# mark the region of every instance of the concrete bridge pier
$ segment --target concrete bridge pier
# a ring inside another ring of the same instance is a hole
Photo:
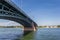
[[[24,30],[24,36],[30,33],[31,32],[33,32],[37,30],[38,29],[34,27],[30,28],[25,27]]]
[[[37,28],[32,21],[31,27],[24,27],[24,35],[29,34],[31,32],[33,32],[37,30]]]

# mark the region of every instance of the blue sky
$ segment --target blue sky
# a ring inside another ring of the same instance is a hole
[[[17,1],[13,0],[28,16],[29,14],[29,17],[33,19],[38,25],[59,25],[60,23],[60,17],[59,19],[60,15],[60,0],[15,0]],[[19,4],[20,4],[20,5],[19,6]]]
[[[60,23],[60,0],[11,0],[19,7],[32,19],[39,25],[59,25]],[[18,25],[18,24],[17,23],[17,25]]]

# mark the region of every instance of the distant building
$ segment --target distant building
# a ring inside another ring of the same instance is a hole
[[[50,25],[52,26],[46,26],[46,28],[59,28],[55,25]]]
[[[41,28],[60,28],[60,26],[56,25],[52,25],[48,26],[38,26]]]

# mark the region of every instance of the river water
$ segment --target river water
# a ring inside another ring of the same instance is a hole
[[[0,28],[0,40],[14,40],[18,38],[18,37],[22,38],[23,34],[22,36],[23,32],[22,29],[18,28]]]
[[[60,40],[60,28],[40,28],[42,29],[38,29],[36,32],[34,38],[35,36],[34,40]]]
[[[33,33],[33,36],[31,35],[30,36],[34,37],[31,40],[60,40],[60,28],[40,28],[40,29],[38,29],[36,32]],[[20,40],[21,40],[22,37],[23,37],[23,30],[19,28],[0,28],[0,40],[15,40],[15,39],[20,38]],[[26,38],[27,39],[27,38]],[[30,40],[30,39],[29,40]]]

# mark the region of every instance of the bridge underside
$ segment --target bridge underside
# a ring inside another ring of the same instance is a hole
[[[22,25],[24,26],[24,31],[35,31],[36,29],[36,28],[32,23],[30,24],[23,20],[16,18],[12,17],[8,16],[10,17],[6,16],[0,16],[0,19],[5,19],[17,22]]]
[[[30,24],[23,20],[17,18],[5,16],[0,16],[0,19],[5,19],[17,22],[20,24],[21,24],[25,27],[31,27],[31,24]]]

